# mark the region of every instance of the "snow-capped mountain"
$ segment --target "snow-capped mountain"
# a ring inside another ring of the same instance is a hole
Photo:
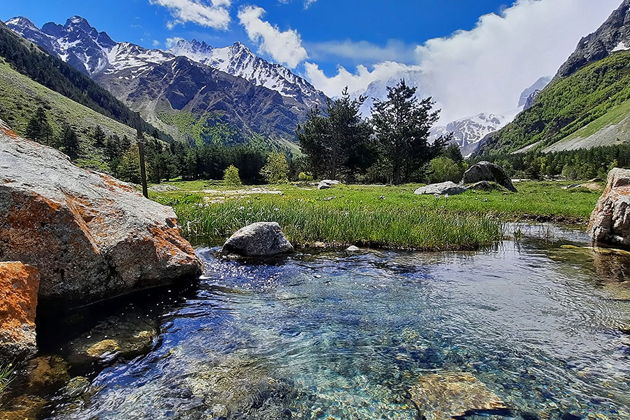
[[[327,97],[304,80],[282,66],[269,63],[253,54],[244,46],[238,43],[226,48],[213,48],[204,43],[183,41],[171,46],[173,51],[149,49],[127,42],[115,42],[104,32],[99,32],[82,17],[72,17],[63,25],[48,22],[40,30],[27,18],[17,17],[6,22],[7,26],[19,35],[37,44],[48,52],[88,75],[147,120],[176,137],[187,139],[186,128],[173,126],[169,113],[186,112],[210,125],[225,124],[236,129],[244,142],[254,134],[286,140],[294,140],[295,128],[315,105],[324,106]]]
[[[252,53],[246,46],[239,42],[227,47],[215,48],[202,41],[178,39],[169,44],[169,52],[177,56],[184,56],[192,60],[220,70],[232,75],[246,79],[258,86],[262,86],[276,91],[285,96],[290,97],[308,106],[318,105],[323,106],[326,101],[326,96],[304,79],[296,75],[286,68],[278,64],[270,63]]]
[[[520,110],[525,110],[531,108],[536,97],[551,81],[553,79],[550,77],[541,77],[531,86],[523,91],[519,99],[518,106]]]
[[[489,134],[499,129],[509,122],[505,116],[486,113],[481,113],[471,117],[458,120],[449,123],[445,126],[438,126],[433,128],[431,134],[433,139],[451,133],[453,134],[453,142],[459,146],[465,156],[473,152],[475,144]]]
[[[104,32],[99,32],[82,17],[76,16],[67,20],[64,26],[49,22],[39,29],[27,18],[17,17],[6,22],[7,26],[20,35],[34,42],[74,67],[97,79],[101,73],[111,73],[136,67],[138,73],[151,64],[161,64],[178,56],[184,56],[198,63],[209,66],[234,76],[243,78],[257,86],[266,87],[309,107],[317,105],[322,106],[326,103],[326,96],[305,80],[281,65],[270,63],[254,54],[240,42],[227,47],[214,48],[203,42],[179,39],[169,45],[169,50],[148,49],[126,42],[118,43],[114,41]]]

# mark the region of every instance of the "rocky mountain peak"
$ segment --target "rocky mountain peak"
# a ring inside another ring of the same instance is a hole
[[[569,76],[588,64],[601,60],[618,51],[630,49],[630,0],[624,0],[620,7],[615,11],[597,31],[581,39],[575,51],[561,67],[556,77],[565,77]]]
[[[36,30],[38,29],[34,23],[32,21],[25,17],[19,16],[13,18],[6,21],[5,23],[8,27],[9,26],[33,29]]]

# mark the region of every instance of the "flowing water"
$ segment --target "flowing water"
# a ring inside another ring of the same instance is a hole
[[[271,419],[419,419],[419,411],[410,398],[409,390],[423,375],[468,371],[504,401],[510,410],[468,413],[465,418],[567,419],[588,418],[630,419],[630,346],[621,329],[630,323],[630,287],[621,283],[630,264],[623,255],[598,253],[587,249],[563,249],[560,244],[583,243],[583,233],[543,229],[528,233],[519,241],[508,241],[479,253],[405,253],[376,251],[350,255],[345,253],[305,254],[266,264],[248,264],[216,258],[213,248],[198,250],[205,263],[205,276],[194,291],[157,309],[161,334],[149,353],[129,361],[118,361],[96,374],[81,398],[54,397],[49,417],[61,419],[211,419],[216,418]]]

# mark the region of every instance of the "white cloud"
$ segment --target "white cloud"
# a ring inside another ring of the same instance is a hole
[[[371,69],[361,66],[351,73],[341,66],[334,77],[328,77],[316,66],[310,63],[306,67],[306,75],[317,87],[330,95],[337,95],[346,84],[356,91],[373,83],[383,83],[405,77],[416,77],[415,84],[420,86],[422,96],[432,95],[442,109],[443,122],[484,112],[505,113],[516,108],[519,94],[541,76],[553,75],[574,49],[580,38],[596,30],[619,4],[619,0],[518,0],[514,5],[503,10],[500,15],[492,14],[481,17],[476,27],[469,31],[456,32],[450,37],[431,40],[416,49],[417,65],[406,65],[399,63],[383,63],[374,65]]]
[[[180,37],[170,37],[165,40],[165,45],[167,49],[170,49],[177,45],[178,42],[183,41],[184,41],[184,39]]]
[[[154,48],[158,48],[161,44],[159,40],[154,40],[152,41],[152,45]]]
[[[229,10],[232,0],[149,0],[151,4],[163,6],[168,9],[174,20],[168,23],[167,27],[171,28],[178,24],[182,24],[188,22],[192,22],[200,25],[217,29],[226,30],[231,20]]]
[[[302,45],[302,41],[297,31],[290,29],[283,32],[277,27],[261,19],[265,12],[263,8],[252,6],[248,6],[241,9],[238,14],[239,21],[244,28],[250,40],[257,43],[261,52],[268,54],[276,61],[286,65],[291,68],[294,68],[308,57],[306,50]]]

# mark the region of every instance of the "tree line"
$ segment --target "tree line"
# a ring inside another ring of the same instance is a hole
[[[426,178],[429,162],[443,153],[450,137],[444,136],[430,141],[430,129],[439,118],[439,111],[433,109],[434,105],[432,98],[418,99],[415,88],[407,85],[403,79],[395,87],[388,87],[387,99],[376,100],[372,108],[372,116],[368,119],[361,118],[360,110],[366,99],[366,97],[352,98],[346,88],[339,99],[329,100],[325,110],[316,109],[312,110],[306,122],[298,127],[297,135],[301,149],[306,157],[305,164],[316,178],[342,178],[347,181],[400,183],[414,181],[421,181]]]

